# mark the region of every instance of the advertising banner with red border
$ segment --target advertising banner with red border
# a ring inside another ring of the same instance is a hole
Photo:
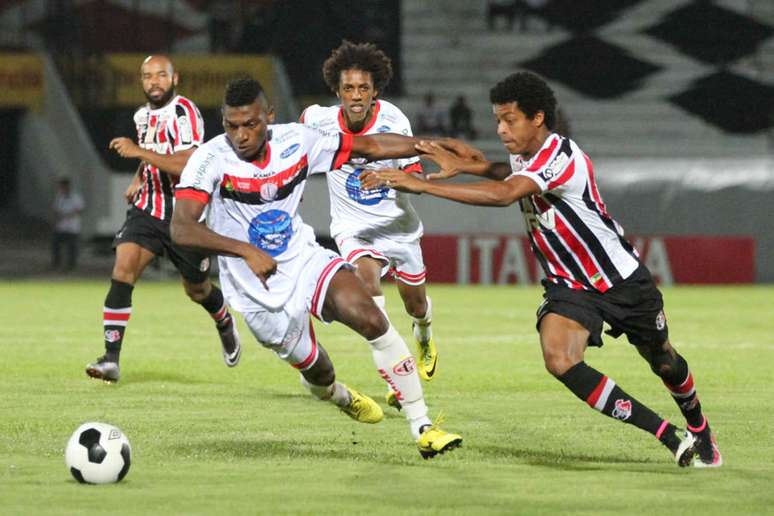
[[[421,241],[429,282],[468,284],[535,284],[544,276],[530,248],[528,238],[519,236],[485,234],[481,235],[425,235]],[[756,269],[755,256],[755,239],[748,237],[661,236],[657,237],[634,237],[629,239],[638,251],[642,260],[659,283],[664,285],[677,284],[733,284],[754,282]]]

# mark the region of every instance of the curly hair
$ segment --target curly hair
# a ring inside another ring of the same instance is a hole
[[[264,102],[266,101],[263,88],[258,81],[250,77],[243,77],[229,81],[226,87],[224,97],[224,105],[231,107],[236,107],[249,105],[253,103],[257,98],[261,97]]]
[[[514,73],[497,83],[490,91],[490,100],[492,104],[504,104],[512,102],[517,102],[519,108],[529,119],[533,119],[538,112],[543,111],[545,124],[551,130],[555,129],[557,102],[553,92],[546,82],[539,76],[531,72],[523,71]]]
[[[376,90],[380,92],[388,85],[393,75],[391,60],[386,54],[371,43],[353,43],[347,40],[343,40],[341,45],[332,51],[322,68],[324,80],[328,87],[335,93],[338,89],[342,71],[355,69],[370,73]]]

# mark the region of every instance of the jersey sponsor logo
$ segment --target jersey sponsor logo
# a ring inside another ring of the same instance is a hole
[[[282,152],[280,156],[284,159],[290,156],[300,149],[300,144],[296,143],[282,151]]]
[[[288,213],[281,210],[272,209],[261,213],[252,219],[248,231],[248,235],[250,243],[273,257],[283,253],[287,248],[293,234],[292,221],[292,217]]]
[[[387,125],[383,125],[379,127],[378,126],[377,131],[379,133],[386,133],[391,132],[391,127]]]
[[[548,182],[563,171],[569,159],[569,156],[563,152],[560,152],[549,165],[542,169],[538,174],[544,181]]]
[[[348,196],[357,203],[367,206],[372,206],[377,204],[387,197],[390,188],[385,187],[368,190],[361,190],[361,183],[359,177],[365,169],[358,167],[347,177],[345,185]]]
[[[632,402],[628,400],[619,399],[615,401],[615,405],[611,417],[619,419],[623,421],[627,420],[631,416],[632,410]]]
[[[118,342],[121,338],[121,334],[119,330],[116,330],[112,329],[110,330],[106,330],[104,333],[105,340],[110,343]]]
[[[413,356],[409,356],[409,357],[401,361],[392,368],[393,372],[397,375],[403,376],[407,376],[413,373],[416,369],[416,365],[415,360]]]

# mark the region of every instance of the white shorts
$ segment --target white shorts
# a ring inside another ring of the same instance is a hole
[[[290,297],[283,307],[276,311],[264,310],[242,313],[246,323],[255,337],[263,346],[272,350],[283,360],[300,370],[307,370],[315,364],[319,353],[312,325],[311,315],[321,320],[323,305],[331,279],[341,267],[352,267],[334,252],[321,247],[315,251],[303,268],[302,272]]]
[[[411,242],[397,242],[386,237],[378,237],[368,240],[356,237],[342,237],[335,240],[343,258],[352,263],[364,256],[370,256],[384,263],[381,276],[391,273],[394,278],[408,285],[417,286],[425,283],[426,275],[426,269],[423,261],[421,248],[418,240]]]

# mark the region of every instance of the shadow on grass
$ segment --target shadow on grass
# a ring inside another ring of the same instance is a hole
[[[625,457],[614,455],[598,455],[582,453],[571,453],[532,449],[521,449],[510,447],[491,445],[479,445],[469,449],[487,458],[499,461],[511,459],[515,462],[567,471],[584,471],[609,470],[611,464],[628,465],[627,471],[638,472],[652,471],[653,466],[661,464],[655,456],[653,460]],[[663,450],[664,465],[670,465],[666,450]],[[675,464],[673,473],[679,473],[679,469]]]
[[[259,389],[255,391],[262,398],[286,399],[299,400],[304,402],[309,401],[313,402],[318,401],[313,398],[311,394],[301,388],[296,392],[281,392],[262,390]],[[382,396],[380,397],[376,397],[369,394],[382,408],[386,419],[405,419],[404,414],[387,405]]]
[[[208,380],[171,372],[166,372],[147,370],[135,370],[128,374],[122,383],[126,384],[137,383],[149,383],[153,382],[164,383],[173,383],[194,385],[195,384],[204,384],[213,383]]]
[[[220,460],[239,459],[288,460],[299,459],[304,461],[315,460],[333,460],[356,461],[404,466],[421,465],[422,461],[411,448],[392,449],[386,452],[379,453],[373,452],[373,443],[365,444],[354,438],[335,442],[301,442],[293,441],[233,439],[229,440],[205,440],[177,445],[171,449],[172,453],[184,457],[199,459],[205,457]]]

